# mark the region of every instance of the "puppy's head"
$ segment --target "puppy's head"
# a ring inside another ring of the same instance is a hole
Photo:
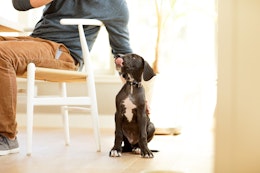
[[[117,57],[116,58],[115,63],[116,61],[116,69],[122,74],[125,79],[129,81],[134,80],[141,82],[141,78],[143,74],[143,79],[146,81],[150,80],[151,78],[155,76],[155,74],[153,70],[149,64],[140,56],[136,54],[127,54],[125,55],[121,55]],[[120,61],[117,61],[117,58],[120,58]]]

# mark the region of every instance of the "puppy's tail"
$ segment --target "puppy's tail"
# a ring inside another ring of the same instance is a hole
[[[153,152],[159,152],[159,150],[157,150],[156,150],[153,149],[149,151]]]

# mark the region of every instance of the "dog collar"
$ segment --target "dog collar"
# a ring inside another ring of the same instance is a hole
[[[127,82],[130,86],[134,86],[134,87],[138,88],[142,87],[142,83],[141,82],[133,81],[127,81]]]

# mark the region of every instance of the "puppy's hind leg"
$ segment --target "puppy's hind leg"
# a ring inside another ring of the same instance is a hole
[[[155,132],[155,127],[153,123],[151,122],[149,122],[147,126],[147,141],[149,142],[153,139]]]

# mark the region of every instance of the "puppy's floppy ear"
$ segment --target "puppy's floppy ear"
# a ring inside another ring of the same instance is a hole
[[[143,77],[144,81],[148,81],[149,80],[156,75],[153,70],[151,66],[145,61],[144,62]]]

